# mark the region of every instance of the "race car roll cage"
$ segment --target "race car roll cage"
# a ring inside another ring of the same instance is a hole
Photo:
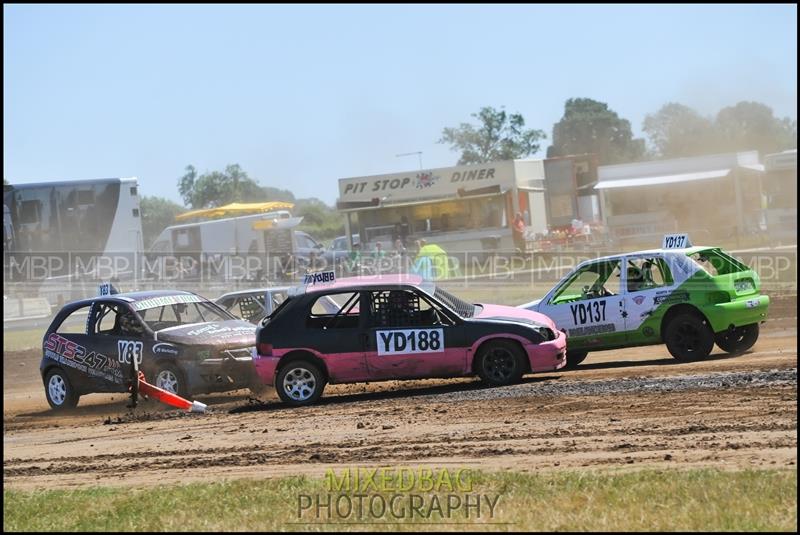
[[[370,293],[370,299],[365,300],[365,321],[372,326],[378,326],[413,327],[425,325],[424,312],[421,308],[421,301],[427,302],[431,311],[430,325],[443,325],[440,313],[444,315],[447,322],[451,325],[461,324],[464,320],[439,301],[414,287],[399,286],[383,287],[377,286],[366,288],[355,288],[350,290],[352,294],[341,307],[325,324],[322,328],[327,329],[333,327],[338,320],[349,314],[360,301],[362,292]],[[339,289],[319,294],[314,293],[315,299],[309,302],[309,308],[317,299],[337,293],[350,293],[345,289]],[[265,320],[275,315],[292,298],[290,297],[269,316]],[[398,303],[396,292],[402,292],[404,303]]]

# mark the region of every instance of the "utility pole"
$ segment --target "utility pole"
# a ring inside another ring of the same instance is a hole
[[[421,171],[423,169],[422,160],[422,151],[418,151],[416,152],[411,152],[407,153],[397,154],[396,157],[401,157],[414,155],[418,155],[419,159],[419,163],[420,169]]]

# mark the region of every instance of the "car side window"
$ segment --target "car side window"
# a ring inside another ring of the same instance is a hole
[[[340,293],[322,295],[316,298],[312,304],[306,321],[307,327],[317,329],[348,328],[355,328],[359,326],[360,296],[359,292],[342,292]]]
[[[115,306],[110,306],[102,304],[96,304],[98,309],[95,317],[94,334],[101,335],[112,335],[117,334],[114,329],[119,327],[118,316],[117,310]]]
[[[114,304],[105,304],[101,303],[96,305],[98,308],[95,315],[94,334],[101,336],[134,337],[141,337],[144,333],[144,329],[140,321],[131,310],[122,305]]]
[[[451,323],[447,316],[425,299],[415,292],[407,290],[370,291],[371,324],[375,327],[397,328],[402,327],[420,327],[438,325],[450,325]]]
[[[559,304],[577,301],[606,297],[619,294],[620,286],[620,259],[599,262],[585,266],[575,273],[554,295],[549,304]]]
[[[62,334],[86,334],[87,318],[86,317],[90,310],[90,304],[77,309],[67,316],[57,328],[55,332]]]
[[[244,296],[239,299],[237,305],[232,312],[247,321],[251,321],[259,319],[265,315],[263,303],[257,296]]]
[[[627,264],[627,292],[635,292],[668,286],[672,284],[672,277],[668,267],[663,259],[658,257],[640,258],[628,259]]]

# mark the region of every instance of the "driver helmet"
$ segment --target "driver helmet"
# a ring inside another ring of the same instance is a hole
[[[629,266],[627,270],[627,276],[629,281],[643,281],[644,277],[642,270],[637,267],[633,266]]]
[[[643,287],[644,283],[644,276],[641,270],[637,267],[633,266],[629,266],[627,270],[627,283],[628,291],[637,291]]]
[[[642,278],[647,282],[652,282],[652,274],[653,262],[647,259],[643,264],[641,269],[642,273]]]
[[[395,290],[389,292],[387,298],[388,320],[398,325],[410,325],[414,323],[418,309],[418,304],[416,296],[405,291]]]
[[[137,319],[131,312],[127,311],[122,313],[119,318],[120,327],[122,331],[127,334],[135,335],[139,335],[143,334],[143,329],[140,322]]]
[[[408,293],[404,291],[394,290],[389,292],[388,299],[387,299],[389,306],[393,310],[409,310],[410,300]]]

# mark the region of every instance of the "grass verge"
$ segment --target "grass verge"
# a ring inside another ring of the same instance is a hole
[[[42,343],[42,339],[46,328],[39,328],[28,330],[3,330],[3,351],[15,351],[41,347]]]
[[[441,530],[459,531],[470,530],[592,530],[793,531],[797,522],[797,470],[761,470],[727,471],[695,469],[691,470],[646,470],[631,472],[590,472],[570,471],[536,474],[508,473],[473,473],[471,490],[435,493],[412,490],[408,493],[367,491],[361,516],[354,505],[350,515],[328,516],[324,504],[318,518],[313,505],[299,513],[301,494],[325,503],[326,496],[335,504],[341,492],[327,493],[322,480],[299,477],[265,480],[243,480],[134,489],[104,488],[34,491],[4,490],[4,530],[47,531],[105,531],[330,530],[354,531]],[[476,510],[462,507],[448,510],[448,495],[459,496],[462,503],[469,494],[473,503],[486,499],[496,500],[492,513],[484,501],[479,519]],[[368,513],[373,496],[382,496],[385,504],[398,493],[402,497],[394,503],[394,513],[387,510],[382,516]],[[412,511],[414,494],[421,496],[423,508]],[[438,496],[441,512],[433,507],[433,496]],[[358,493],[345,498],[352,506]]]

